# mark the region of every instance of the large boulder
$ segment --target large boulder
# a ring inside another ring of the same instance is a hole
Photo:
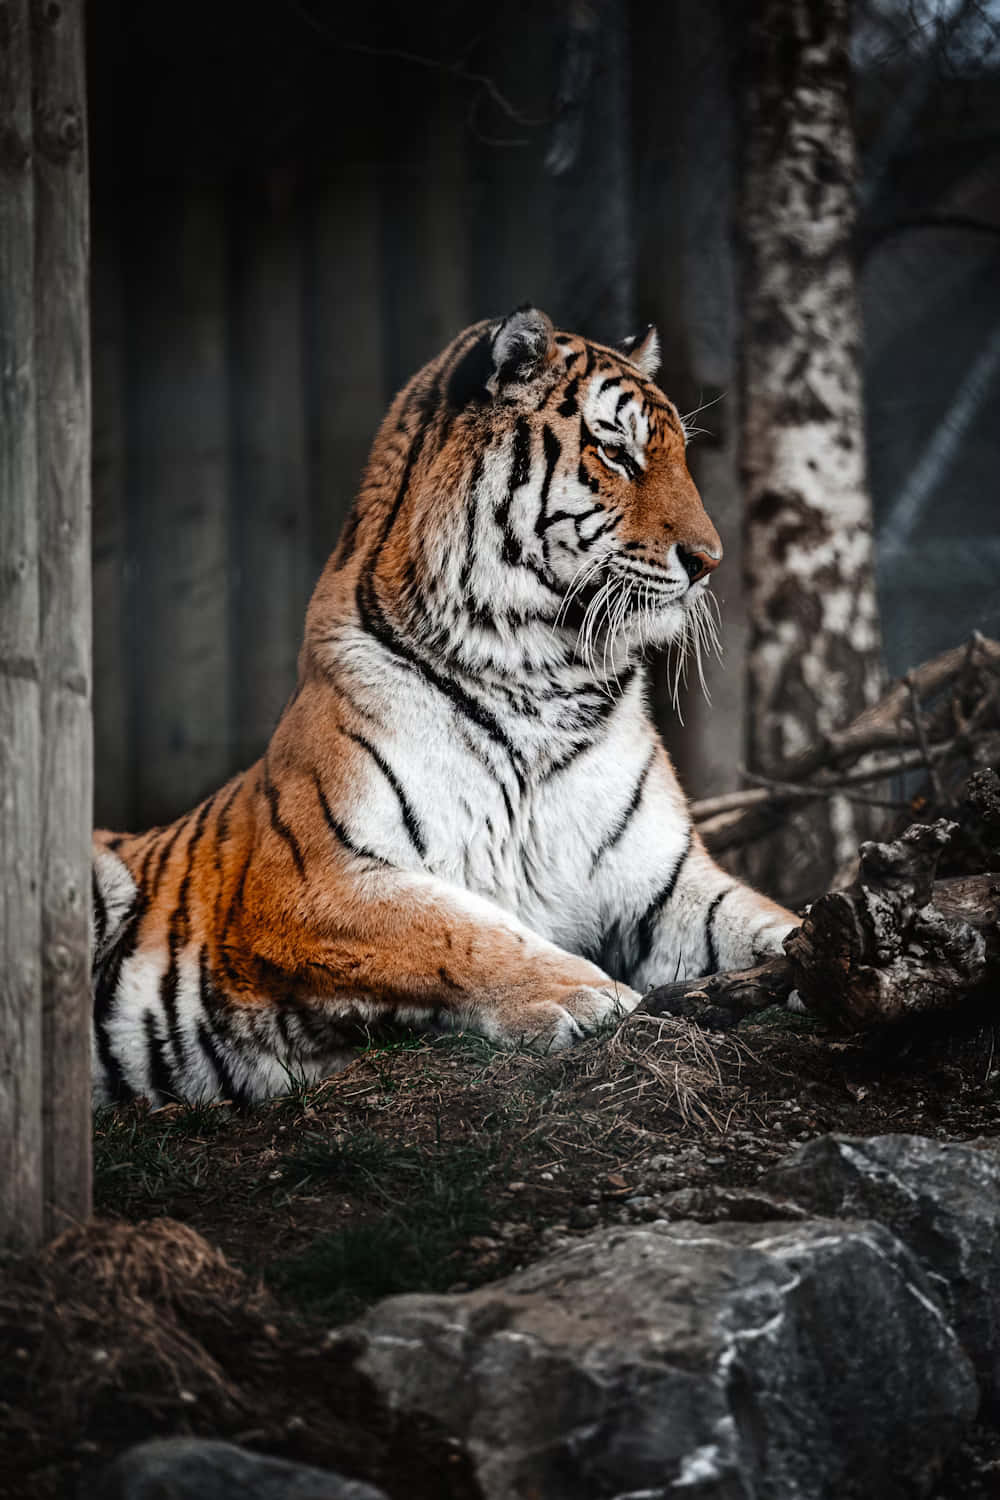
[[[259,1455],[224,1442],[182,1438],[149,1441],[124,1452],[105,1472],[92,1500],[387,1500],[383,1492],[368,1485],[345,1479],[334,1473]]]
[[[976,1368],[986,1401],[994,1412],[1000,1410],[1000,1158],[995,1153],[910,1135],[889,1135],[867,1138],[824,1136],[808,1142],[766,1174],[758,1187],[816,1213],[833,1217],[872,1218],[889,1228],[919,1259]]]
[[[485,1500],[592,1500],[641,1495],[644,1500],[805,1500],[877,1495],[883,1500],[923,1494],[936,1468],[975,1413],[978,1397],[973,1372],[915,1257],[880,1224],[813,1221],[802,1223],[659,1224],[597,1233],[558,1255],[484,1289],[461,1295],[416,1295],[387,1299],[330,1342],[333,1358],[350,1361],[391,1412],[428,1419],[468,1455]]]

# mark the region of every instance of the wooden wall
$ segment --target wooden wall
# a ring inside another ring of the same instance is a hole
[[[656,62],[682,37],[687,21],[620,0],[592,7],[511,5],[484,20],[456,3],[381,9],[375,22],[355,19],[347,42],[327,5],[197,7],[180,0],[166,29],[160,9],[108,0],[91,8],[90,64],[93,111],[94,586],[96,821],[131,828],[170,818],[260,752],[293,684],[305,603],[351,503],[374,431],[393,391],[467,323],[534,300],[564,325],[610,342],[657,318],[673,340],[683,302],[683,201],[651,213],[651,197],[701,191],[673,138],[680,107],[663,89]],[[680,341],[666,361],[681,401],[695,406],[705,377]],[[730,658],[730,682],[742,682],[739,658]]]

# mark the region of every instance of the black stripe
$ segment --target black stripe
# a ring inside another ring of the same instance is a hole
[[[621,840],[630,824],[640,804],[647,779],[657,754],[657,747],[653,746],[651,750],[633,792],[629,802],[594,853],[592,860],[591,873],[595,872],[601,858]]]
[[[220,936],[220,954],[227,977],[235,987],[239,987],[240,977],[235,970],[228,947],[228,933],[235,919],[237,909],[242,900],[245,884],[253,853],[252,847],[244,860],[227,912]]]
[[[485,461],[485,450],[481,450],[477,455],[470,479],[466,501],[466,523],[465,554],[460,581],[460,590],[464,594],[468,587],[475,556],[475,545],[478,522],[478,489],[483,476]]]
[[[605,378],[598,387],[597,394],[598,396],[602,394],[607,390],[615,387],[621,384],[622,378],[621,374]]]
[[[407,798],[399,779],[378,748],[362,735],[352,731],[344,731],[351,739],[365,750],[373,758],[394,792],[399,803],[402,820],[411,841],[421,858],[426,857],[426,841],[419,822]]]
[[[163,1044],[156,1031],[156,1017],[152,1010],[147,1009],[142,1017],[146,1041],[148,1067],[150,1084],[153,1095],[164,1101],[176,1098],[175,1080],[166,1057]]]
[[[705,928],[707,967],[703,972],[708,975],[718,973],[720,966],[714,927],[715,916],[722,901],[736,886],[730,886],[725,888],[715,896],[706,911],[704,922]]]
[[[243,784],[243,775],[235,780],[231,790],[220,807],[216,822],[216,868],[221,871],[221,851],[222,847],[229,837],[229,814],[233,803]]]
[[[510,513],[516,491],[526,485],[530,477],[531,447],[531,427],[526,417],[520,416],[515,423],[511,466],[505,497],[494,507],[494,520],[503,533],[502,556],[506,564],[517,565],[522,561],[522,547],[510,524]]]
[[[685,846],[669,878],[650,904],[635,926],[635,953],[632,964],[633,972],[637,970],[648,957],[655,941],[656,931],[664,909],[673,895],[680,875],[692,847],[693,833],[689,827]]]
[[[580,375],[575,375],[568,383],[565,388],[564,397],[557,410],[560,415],[567,417],[575,415],[578,409],[577,402],[577,392],[580,379]]]
[[[227,1065],[208,1028],[204,1022],[199,1022],[197,1029],[197,1041],[202,1052],[208,1061],[216,1077],[219,1092],[221,1097],[232,1100],[242,1107],[248,1102],[246,1094],[237,1089]]]
[[[180,978],[178,963],[180,953],[189,940],[191,924],[188,903],[194,855],[204,832],[209,812],[217,793],[201,804],[187,849],[185,870],[178,891],[177,901],[171,915],[168,928],[168,964],[160,982],[160,998],[165,1013],[168,1035],[181,1077],[185,1066],[183,1041],[177,1005]]]
[[[95,924],[95,948],[100,948],[103,943],[107,928],[107,908],[99,884],[96,869],[92,864],[92,896]]]
[[[300,878],[304,881],[306,877],[305,865],[300,845],[294,832],[280,815],[278,790],[271,781],[268,769],[265,761],[263,776],[263,788],[269,805],[271,825],[288,846]]]
[[[313,777],[321,807],[328,826],[340,843],[357,856],[374,860],[382,864],[390,863],[380,855],[354,842],[344,825],[335,817],[324,792],[318,773],[314,769]]]
[[[119,924],[118,933],[110,951],[101,962],[95,979],[93,1005],[93,1023],[99,1058],[112,1100],[121,1103],[135,1098],[134,1092],[125,1080],[120,1063],[111,1046],[108,1025],[116,997],[123,963],[134,953],[137,946],[141,921],[148,907],[146,880],[155,845],[151,845],[147,851],[136,882],[137,893],[126,916]]]
[[[221,1040],[213,1034],[213,1025],[228,1020],[227,1005],[221,1001],[212,982],[208,960],[207,945],[202,945],[199,956],[199,995],[208,1024],[199,1021],[197,1036],[199,1045],[216,1073],[221,1095],[232,1100],[240,1108],[245,1108],[250,1102],[250,1095],[237,1085],[220,1048],[216,1043]]]
[[[363,625],[384,647],[416,670],[426,682],[448,698],[463,715],[475,723],[506,751],[514,767],[520,783],[524,785],[520,765],[520,757],[501,722],[481,704],[473,698],[455,681],[438,672],[434,666],[394,632],[374,596],[373,590],[359,583],[358,606]]]
[[[155,898],[159,884],[178,838],[189,822],[190,814],[186,814],[170,828],[165,838],[161,838],[149,852],[159,848],[159,857],[155,872],[149,876],[147,894],[150,905]]]
[[[545,456],[545,471],[541,487],[539,516],[535,531],[540,533],[545,528],[540,524],[544,518],[545,508],[556,464],[562,452],[562,446],[557,436],[546,423],[543,428],[543,449]]]
[[[187,941],[190,934],[190,915],[188,909],[188,903],[194,856],[203,837],[209,813],[217,795],[217,792],[207,799],[200,807],[186,854],[187,861],[184,874],[179,888],[177,904],[171,919],[171,927],[176,926],[183,942]]]
[[[595,693],[587,706],[586,716],[581,720],[590,732],[606,726],[614,711],[626,695],[633,681],[642,669],[635,667],[627,667],[619,675],[616,686],[613,690],[610,685],[607,692]],[[562,755],[552,762],[542,773],[539,780],[544,783],[568,768],[577,758],[595,745],[599,737],[596,733],[591,732],[575,740]],[[576,707],[581,707],[583,695],[574,693],[570,695],[576,702]]]
[[[625,390],[619,397],[615,407],[615,417],[617,418],[622,409],[633,397],[635,393]]]

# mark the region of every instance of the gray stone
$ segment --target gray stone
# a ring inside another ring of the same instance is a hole
[[[223,1442],[181,1438],[147,1442],[122,1453],[105,1472],[91,1500],[387,1500],[383,1492],[368,1485],[345,1479],[334,1473],[266,1457]]]
[[[887,1226],[917,1256],[940,1297],[960,1339],[976,1367],[986,1401],[995,1414],[1000,1407],[1000,1160],[994,1153],[917,1136],[891,1135],[868,1138],[824,1136],[809,1142],[762,1177],[758,1187],[797,1202],[815,1214],[872,1218]]]
[[[974,1415],[979,1400],[972,1369],[913,1255],[880,1224],[815,1221],[800,1223],[667,1224],[601,1231],[519,1274],[462,1296],[415,1295],[388,1299],[328,1343],[336,1359],[355,1361],[355,1369],[399,1416],[426,1418],[467,1453],[485,1500],[623,1500],[640,1495],[650,1500],[794,1500],[877,1495],[883,1500],[923,1495],[939,1463]]]

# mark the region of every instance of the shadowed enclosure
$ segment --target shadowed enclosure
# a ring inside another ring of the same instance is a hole
[[[134,828],[174,816],[259,753],[292,686],[306,600],[351,503],[372,437],[393,391],[463,325],[533,299],[561,326],[612,341],[655,319],[663,337],[662,387],[706,430],[691,447],[691,467],[727,547],[716,588],[724,607],[726,662],[712,669],[713,710],[690,693],[683,736],[669,730],[690,793],[729,791],[745,756],[745,656],[738,392],[738,273],[743,20],[728,4],[517,6],[475,16],[456,4],[380,7],[376,17],[341,20],[330,6],[289,0],[271,7],[175,6],[169,24],[151,7],[91,6],[88,37],[92,120],[96,822]],[[888,668],[896,672],[977,628],[996,634],[995,402],[1000,366],[993,333],[1000,315],[997,89],[989,27],[969,5],[913,29],[900,9],[872,4],[855,12],[855,85],[864,177],[857,247],[863,300],[870,473],[884,549],[880,578]]]

